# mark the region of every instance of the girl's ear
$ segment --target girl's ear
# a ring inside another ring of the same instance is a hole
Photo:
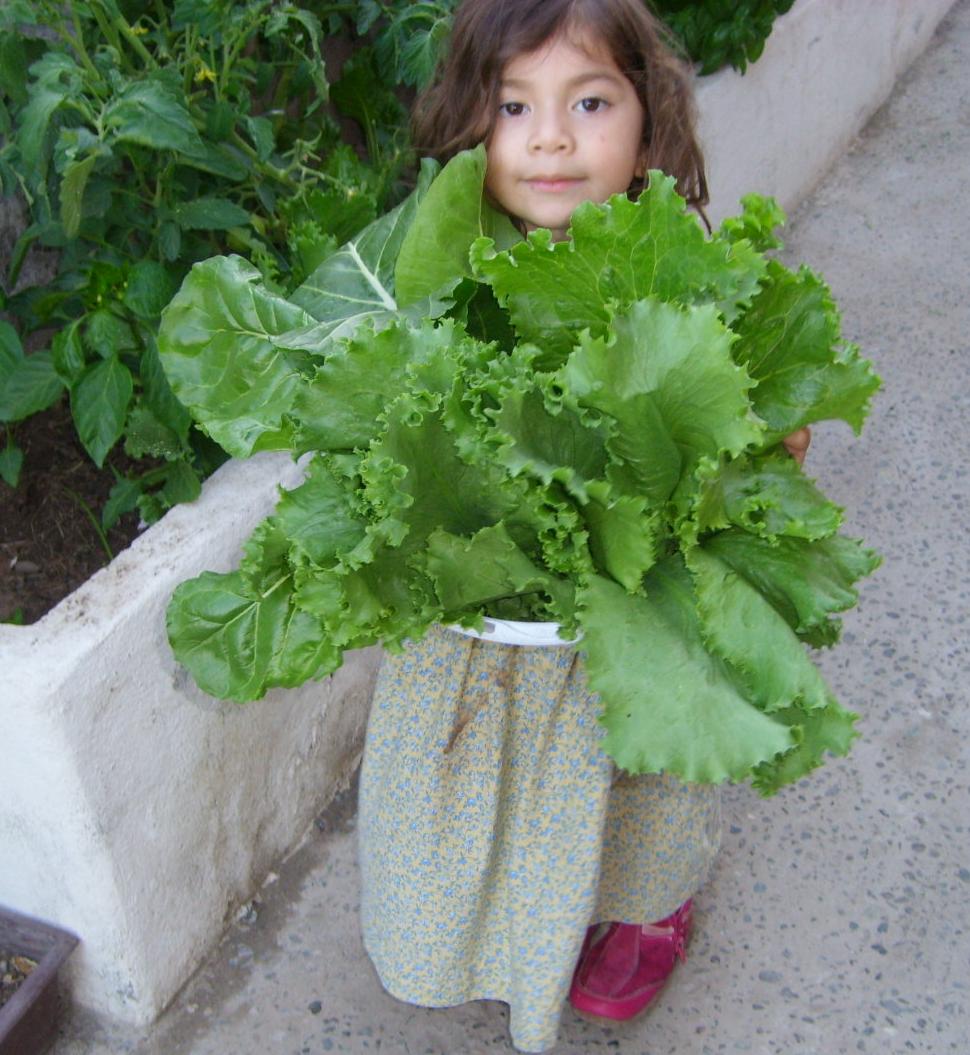
[[[643,145],[638,156],[634,172],[635,179],[642,180],[645,178],[647,171],[647,148]]]

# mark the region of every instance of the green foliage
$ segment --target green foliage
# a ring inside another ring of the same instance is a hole
[[[793,273],[757,251],[742,231],[773,241],[765,217],[780,215],[775,204],[752,198],[745,213],[708,240],[669,180],[656,172],[638,203],[621,196],[576,210],[568,241],[552,243],[547,230],[517,240],[483,199],[484,149],[462,153],[390,215],[377,220],[328,259],[342,264],[287,298],[265,288],[257,271],[229,256],[196,266],[163,316],[159,351],[173,388],[207,430],[240,457],[269,444],[311,454],[305,479],[254,533],[238,571],[183,582],[169,606],[168,629],[175,653],[207,692],[239,701],[334,671],[346,649],[381,642],[394,649],[441,621],[481,627],[484,616],[558,622],[568,637],[581,630],[589,682],[603,703],[604,747],[623,769],[713,782],[750,778],[766,795],[850,747],[854,717],[833,698],[804,647],[835,643],[840,612],[856,603],[855,582],[879,563],[872,551],[838,534],[842,514],[782,450],[783,431],[830,416],[859,427],[879,380],[839,334],[837,313],[821,280],[805,269]]]
[[[700,74],[709,74],[729,64],[743,74],[749,63],[758,59],[771,32],[775,18],[789,11],[795,0],[646,0],[654,13],[661,18],[681,44],[685,52],[698,65]]]
[[[82,443],[97,465],[108,465],[119,444],[144,467],[118,482],[103,523],[136,505],[151,522],[180,495],[192,494],[221,457],[179,405],[157,365],[155,345],[159,313],[194,262],[231,250],[247,256],[271,291],[291,292],[313,276],[329,281],[327,258],[404,195],[408,158],[404,97],[429,81],[449,34],[455,2],[260,0],[243,5],[220,0],[187,0],[151,7],[128,0],[87,0],[64,7],[53,0],[13,0],[0,10],[0,193],[21,195],[31,218],[11,255],[4,284],[15,288],[28,250],[34,245],[58,251],[58,273],[52,282],[0,299],[19,332],[0,341],[0,422],[6,426],[6,445],[0,455],[0,477],[15,486],[23,458],[16,442],[16,423],[68,397]],[[707,70],[713,62],[753,59],[783,3],[730,3],[654,4]],[[496,322],[494,300],[486,291],[466,307],[473,332]],[[19,338],[44,333],[49,346],[24,356]],[[335,80],[325,58],[329,44],[348,56]],[[408,266],[421,272],[423,246]]]
[[[218,0],[184,0],[152,7],[126,0],[89,0],[67,6],[44,0],[34,4],[12,3],[0,9],[0,192],[22,196],[31,219],[9,261],[4,285],[15,288],[27,251],[33,244],[58,251],[58,272],[48,286],[23,288],[0,303],[16,327],[0,332],[0,422],[7,426],[0,476],[14,484],[23,458],[16,444],[16,424],[66,396],[82,443],[96,465],[107,465],[120,444],[144,467],[119,481],[104,522],[137,505],[146,521],[155,519],[179,496],[192,495],[221,456],[176,400],[157,362],[155,343],[160,313],[193,263],[231,249],[246,254],[270,289],[294,290],[334,251],[405,194],[402,179],[409,159],[399,83],[413,85],[426,75],[448,11],[435,5],[358,5],[260,0],[244,5]],[[324,53],[329,45],[354,51],[334,81]],[[48,346],[25,356],[20,340],[33,333],[43,334]],[[357,39],[357,23],[366,8],[370,41]],[[352,147],[346,137],[356,124],[362,149]],[[390,77],[383,55],[395,55]]]

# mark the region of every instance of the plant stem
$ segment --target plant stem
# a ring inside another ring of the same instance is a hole
[[[96,90],[102,81],[101,74],[94,65],[83,42],[83,31],[75,4],[69,4],[74,30],[74,36],[59,28],[58,31],[60,36],[73,50],[92,79],[92,90]]]
[[[145,46],[139,37],[123,17],[119,16],[114,21],[113,25],[125,38],[127,42],[149,68],[153,69],[157,67],[157,63],[154,57]]]
[[[91,523],[106,554],[109,562],[113,560],[114,555],[107,538],[106,534],[95,516],[88,505],[83,498],[71,489],[65,487],[64,489],[68,495],[72,498]]]

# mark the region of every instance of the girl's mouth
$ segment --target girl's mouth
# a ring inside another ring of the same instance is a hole
[[[555,176],[549,177],[544,176],[528,179],[526,182],[530,188],[536,191],[547,193],[560,193],[574,188],[580,181],[578,178],[562,177]]]

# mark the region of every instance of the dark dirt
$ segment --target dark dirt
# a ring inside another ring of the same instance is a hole
[[[0,621],[33,623],[109,562],[107,553],[84,507],[90,510],[100,525],[100,514],[115,479],[108,467],[109,463],[123,473],[130,463],[119,449],[110,453],[103,471],[94,466],[76,436],[67,400],[15,426],[14,438],[26,455],[16,490],[0,479]],[[107,542],[114,556],[127,547],[139,532],[137,512],[125,515],[107,534]]]

